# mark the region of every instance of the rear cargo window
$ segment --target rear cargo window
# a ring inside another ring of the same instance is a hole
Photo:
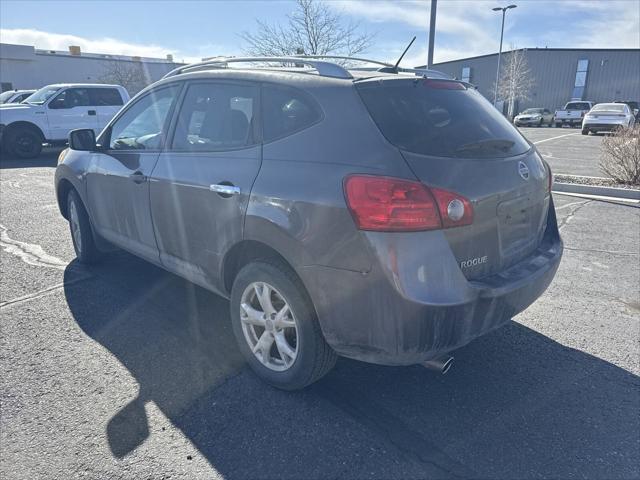
[[[464,87],[460,82],[423,79],[393,79],[395,80],[357,83],[356,87],[370,114],[382,133],[391,143],[404,150],[424,155],[444,157],[485,158],[505,157],[525,153],[531,147],[515,128],[476,90]]]
[[[566,110],[589,110],[591,106],[587,103],[581,102],[575,102],[573,103],[568,103],[566,107]]]

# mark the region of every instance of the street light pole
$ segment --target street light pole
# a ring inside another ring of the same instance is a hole
[[[497,70],[496,77],[494,97],[494,107],[497,102],[500,68],[501,64],[501,56],[503,40],[504,27],[506,12],[509,9],[515,8],[518,6],[513,4],[506,7],[496,7],[491,10],[496,11],[502,11],[502,20],[501,29],[500,44],[498,56]]]
[[[431,0],[430,22],[429,35],[428,53],[427,68],[431,70],[433,63],[434,44],[435,34],[436,14],[437,6],[437,0]]]

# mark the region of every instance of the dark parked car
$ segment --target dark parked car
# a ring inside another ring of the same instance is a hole
[[[231,319],[240,349],[255,372],[270,384],[287,389],[303,388],[329,372],[338,355],[386,365],[422,364],[447,370],[451,351],[504,324],[535,301],[552,281],[563,251],[551,195],[551,171],[538,152],[481,94],[464,82],[430,77],[430,72],[356,71],[329,62],[295,58],[286,61],[312,68],[228,68],[241,59],[183,66],[134,97],[95,140],[92,130],[76,130],[70,134],[70,148],[62,153],[55,178],[60,213],[68,220],[78,261],[93,263],[111,243],[230,299]]]

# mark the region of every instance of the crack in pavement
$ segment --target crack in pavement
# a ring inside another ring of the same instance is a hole
[[[64,270],[69,263],[45,252],[40,245],[23,242],[10,238],[7,233],[7,229],[4,225],[0,224],[0,246],[4,251],[18,257],[24,262],[30,265]]]
[[[68,287],[85,281],[94,278],[91,274],[68,282],[62,282],[30,294],[26,295],[2,302],[0,302],[0,310],[8,306],[40,298],[46,295],[56,291],[62,288]]]
[[[565,246],[564,249],[569,250],[583,252],[603,253],[615,255],[634,256],[639,256],[640,254],[639,252],[635,252],[615,251],[599,249],[584,249]]]
[[[561,230],[582,208],[588,204],[593,202],[593,200],[588,200],[584,202],[582,202],[577,204],[576,208],[575,208],[562,220],[558,226],[558,230]]]

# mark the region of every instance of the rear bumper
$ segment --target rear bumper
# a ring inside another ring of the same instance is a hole
[[[577,117],[579,118],[574,118],[560,119],[556,118],[554,123],[575,125],[582,124],[583,118],[581,117]]]
[[[594,131],[609,131],[626,126],[624,120],[619,121],[613,121],[605,123],[601,121],[597,122],[583,122],[582,128],[587,130]]]
[[[506,323],[514,316],[525,309],[541,295],[552,281],[561,260],[563,246],[558,232],[555,213],[551,204],[546,233],[541,244],[533,254],[498,274],[475,281],[466,281],[443,236],[441,243],[434,234],[428,244],[429,258],[420,262],[406,247],[410,236],[400,236],[390,241],[388,237],[383,242],[372,233],[369,239],[374,250],[385,248],[379,264],[366,274],[318,266],[304,267],[300,273],[314,301],[325,338],[338,354],[368,362],[389,365],[409,365],[424,362],[467,344],[474,339]]]

